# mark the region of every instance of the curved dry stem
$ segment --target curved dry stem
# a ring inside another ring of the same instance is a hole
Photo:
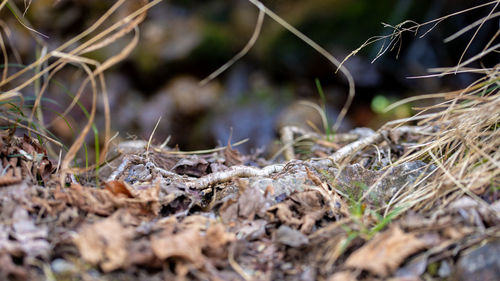
[[[247,54],[249,50],[253,47],[259,36],[263,22],[265,13],[260,7],[257,22],[253,33],[250,39],[241,51],[237,54],[230,60],[208,76],[200,82],[200,85],[203,86],[209,82],[214,79],[230,67],[237,61]]]
[[[30,115],[28,119],[30,123],[31,122],[35,113],[39,107],[43,96],[45,92],[48,87],[51,80],[56,73],[66,65],[65,61],[61,61],[61,62],[54,70],[50,72],[39,91],[37,97],[35,101]],[[52,125],[48,125],[45,127],[49,127]]]
[[[456,67],[456,71],[458,70],[462,60],[464,57],[468,49],[474,40],[478,33],[481,28],[484,24],[491,16],[498,6],[500,2],[500,1],[496,1],[495,5],[494,6],[490,11],[490,12],[487,17],[483,18],[483,19],[477,28],[472,37],[469,41],[467,45],[462,53],[460,58]]]
[[[97,66],[93,72],[95,76],[102,74],[105,70],[121,61],[129,55],[136,46],[139,40],[139,33],[137,27],[134,27],[135,33],[134,37],[130,43],[118,54],[106,60],[104,63],[100,64],[98,61],[53,51],[52,55],[56,57],[66,58],[69,60],[58,60],[55,64],[59,63],[55,69],[51,71],[46,81],[42,87],[36,100],[30,116],[31,121],[35,111],[38,106],[51,78],[70,61],[75,60],[88,64]],[[105,140],[109,139],[111,127],[110,122],[110,107],[104,78],[101,75],[99,79],[102,86],[102,90],[105,120]],[[62,114],[59,115],[47,125],[47,128],[51,126],[59,119],[67,115],[79,101],[82,94],[89,81],[89,76],[82,83],[71,103]],[[100,161],[104,161],[105,156],[109,147],[109,143],[106,141],[100,155]]]
[[[0,9],[1,11],[3,7],[7,4],[8,0],[3,0],[0,4]]]
[[[22,94],[18,92],[6,92],[8,93],[4,93],[0,94],[0,101],[3,101],[17,97],[20,99],[20,103],[19,107],[23,107],[22,106],[24,103],[24,98]]]
[[[393,50],[395,46],[395,41],[400,42],[398,49],[398,54],[401,47],[401,37],[404,32],[410,32],[417,35],[419,29],[432,24],[432,26],[423,33],[420,38],[426,35],[436,27],[441,22],[451,17],[472,11],[477,9],[495,4],[495,8],[498,4],[498,0],[488,2],[473,7],[449,14],[445,16],[429,21],[420,24],[414,21],[408,20],[394,26],[388,24],[382,23],[384,27],[392,28],[394,30],[390,34],[381,36],[374,36],[368,39],[358,48],[345,57],[341,64],[342,65],[352,56],[356,55],[360,50],[376,42],[383,41],[380,49],[372,63],[389,50]],[[491,12],[488,17],[483,18],[482,22],[493,18]],[[459,32],[452,38],[454,39],[466,32]],[[403,26],[407,24],[413,24],[408,27]],[[384,43],[389,39],[389,44]]]
[[[456,39],[475,27],[481,24],[487,20],[493,19],[494,18],[500,16],[500,12],[495,12],[497,13],[490,14],[487,16],[477,20],[476,21],[461,29],[455,33],[447,37],[443,40],[444,44],[452,41]]]
[[[61,52],[68,47],[77,42],[95,30],[117,9],[126,1],[124,0],[118,0],[112,7],[106,11],[104,15],[100,18],[90,27],[84,31],[68,41],[57,48],[53,51]],[[37,65],[45,62],[51,57],[50,53],[47,55],[32,63],[25,68],[8,77],[8,78],[0,82],[0,87],[15,79],[19,77],[28,71],[32,69]],[[47,71],[51,70],[47,67]]]
[[[107,46],[111,44],[120,38],[121,38],[136,28],[139,24],[143,22],[146,17],[147,13],[147,10],[144,10],[143,12],[136,17],[121,29],[119,30],[114,34],[110,35],[110,36],[105,38],[100,42],[88,47],[80,52],[80,55],[91,52],[95,50],[100,49]],[[147,4],[147,0],[145,0],[141,1],[145,4]]]
[[[2,115],[0,115],[0,119],[20,127],[28,131],[36,134],[42,137],[55,144],[61,148],[63,147],[63,144],[56,140],[39,131],[33,129],[16,121],[10,119]]]
[[[229,146],[222,146],[217,148],[201,150],[187,151],[167,150],[160,148],[154,147],[153,150],[160,153],[168,155],[188,155],[203,154],[207,154],[221,151],[225,150]],[[230,145],[232,146],[230,147],[235,147],[245,143],[249,141],[249,138],[247,138]]]
[[[87,122],[80,134],[71,146],[62,161],[61,164],[59,187],[64,187],[66,175],[69,171],[69,167],[72,160],[82,145],[93,123],[96,111],[97,89],[97,85],[95,80],[94,75],[88,66],[80,61],[74,57],[70,57],[77,60],[74,62],[82,67],[82,68],[87,74],[91,83],[92,89],[92,105],[90,114]]]
[[[5,80],[7,76],[8,70],[8,60],[7,51],[5,47],[4,41],[2,36],[0,32],[0,48],[2,52],[4,61],[4,65],[2,73],[2,80]]]
[[[328,122],[326,114],[322,108],[316,104],[312,102],[308,101],[300,101],[299,104],[310,107],[317,111],[322,121],[323,128],[326,130],[328,129]]]
[[[160,116],[153,129],[148,140],[146,147],[146,157],[149,157],[149,149],[152,142],[153,137],[159,124],[161,120],[161,116]]]
[[[355,85],[353,77],[350,73],[338,60],[322,47],[287,22],[279,16],[269,9],[263,5],[260,1],[256,0],[247,0],[256,6],[270,17],[275,21],[293,34],[299,38],[323,56],[339,69],[346,78],[348,82],[349,88],[347,100],[338,116],[333,128],[335,131],[339,128],[343,119],[347,113],[355,94]]]
[[[4,21],[0,20],[0,26],[4,32],[6,36],[7,40],[10,44],[8,45],[13,46],[14,46],[14,43],[12,41],[10,28],[8,26]],[[10,48],[10,50],[13,55],[18,63],[21,63],[22,61],[21,57],[18,51],[14,48]],[[0,9],[1,11],[1,7]]]
[[[18,13],[21,14],[21,12],[17,7],[13,1],[11,1],[9,5],[10,8],[12,13],[16,19],[23,27],[32,32],[46,39],[50,37],[34,29],[29,22],[26,23],[22,21],[26,21],[28,20],[24,17],[24,13],[22,13],[23,15],[22,19],[18,16]],[[37,40],[39,44],[44,45],[45,45],[43,41],[39,40],[36,36],[34,38]]]
[[[153,6],[162,0],[156,0],[139,9],[134,12],[100,33],[80,45],[68,53],[70,55],[78,55],[80,52],[106,36],[110,33],[133,20],[134,18],[139,16]],[[12,75],[5,80],[0,82],[0,87],[23,74],[27,71],[48,60],[51,56],[52,52],[60,52],[73,43],[82,38],[80,35],[89,33],[99,26],[111,13],[117,4],[124,1],[119,1],[111,8],[91,27],[71,40],[59,47],[55,50],[31,64],[22,70]],[[34,81],[41,77],[64,61],[60,59],[48,66],[43,70],[31,78],[15,88],[11,89],[11,91],[19,91],[29,85]]]

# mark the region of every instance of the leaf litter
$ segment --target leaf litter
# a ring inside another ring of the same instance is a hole
[[[44,135],[16,137],[13,129],[0,132],[0,280],[446,280],[498,280],[499,205],[499,139],[500,102],[498,91],[498,67],[484,70],[485,76],[466,89],[442,94],[443,102],[423,109],[413,118],[389,122],[376,132],[365,128],[358,128],[348,133],[325,136],[299,128],[281,127],[284,160],[265,160],[257,154],[243,155],[229,143],[226,148],[196,153],[183,153],[176,149],[141,141],[122,142],[108,155],[108,141],[100,152],[110,160],[94,175],[69,168],[91,125],[95,114],[97,90],[96,77],[103,81],[102,72],[128,55],[139,38],[137,33],[133,40],[117,55],[102,63],[83,83],[92,83],[93,105],[87,125],[59,164],[50,159],[40,141],[51,139]],[[147,10],[160,1],[143,1],[146,5],[106,30],[116,32],[95,44],[85,44],[65,54],[66,47],[75,44],[72,40],[30,66],[0,82],[0,87],[14,80],[25,72],[55,56],[57,60],[42,70],[42,74],[71,62],[83,63],[81,55],[109,44],[133,30],[144,19]],[[260,10],[257,36],[265,13],[323,55],[341,70],[349,84],[349,97],[334,127],[338,127],[354,95],[353,79],[341,63],[258,1],[250,0]],[[441,75],[456,73],[473,61],[496,49],[497,45],[455,67],[442,70]],[[394,33],[367,43],[401,36],[402,24],[395,27]],[[106,140],[109,140],[109,109],[106,105]],[[16,121],[1,117],[7,122],[34,132]],[[416,122],[417,126],[402,126],[409,121]],[[300,142],[309,141],[306,152]],[[247,46],[252,47],[255,40],[253,35]],[[421,25],[416,25],[407,30],[418,29]],[[379,55],[387,51],[392,42]]]
[[[148,146],[146,142],[120,144],[113,152],[118,156],[101,170],[99,177],[108,179],[99,187],[69,180],[64,188],[57,184],[58,174],[36,139],[3,134],[1,144],[2,178],[0,213],[0,248],[1,278],[8,280],[44,280],[48,276],[78,280],[126,280],[139,275],[142,279],[213,280],[360,280],[419,280],[425,276],[432,278],[452,278],[454,270],[470,274],[471,267],[467,260],[479,243],[495,246],[499,235],[498,193],[490,188],[474,189],[473,194],[485,199],[481,202],[466,193],[458,194],[445,189],[431,195],[425,188],[434,182],[440,170],[436,162],[423,157],[401,161],[401,155],[412,155],[426,149],[414,144],[431,135],[440,133],[439,128],[429,126],[424,132],[408,127],[397,127],[358,135],[359,139],[323,146],[325,139],[320,139],[315,147],[332,155],[326,158],[310,158],[306,155],[293,154],[303,158],[281,163],[272,163],[256,155],[243,155],[231,146],[208,154],[188,155],[168,153],[175,150],[165,147]],[[494,264],[477,265],[485,277],[494,268]],[[21,175],[18,180],[8,181],[17,175]]]

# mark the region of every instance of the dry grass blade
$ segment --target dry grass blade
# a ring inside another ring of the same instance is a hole
[[[101,32],[67,53],[71,55],[78,55],[85,50],[100,40],[105,39],[109,34],[122,27],[127,25],[137,17],[141,18],[146,11],[161,1],[162,0],[155,0],[140,8],[130,14],[103,31]],[[124,0],[119,0],[110,9],[90,27],[83,32],[71,39],[54,50],[53,52],[64,52],[65,49],[76,43],[94,31],[106,21],[111,15],[114,12],[126,1]],[[0,87],[10,82],[36,67],[36,66],[45,62],[52,57],[52,52],[38,60],[0,82]],[[50,65],[42,71],[20,85],[12,89],[14,91],[18,91],[31,84],[35,80],[44,75],[49,71],[58,66],[63,60],[58,60]]]
[[[424,36],[435,28],[440,23],[444,20],[465,13],[484,7],[486,7],[494,4],[496,8],[498,4],[498,0],[495,0],[453,13],[447,15],[421,24],[408,20],[394,26],[382,23],[386,27],[393,29],[393,31],[390,35],[376,36],[372,37],[365,41],[362,45],[345,57],[341,64],[342,65],[352,56],[356,55],[360,50],[368,46],[377,42],[382,41],[380,49],[373,61],[377,60],[381,56],[389,50],[393,50],[397,41],[401,44],[401,39],[402,33],[409,32],[417,35],[419,30],[423,27],[431,25],[431,27],[424,32],[420,37]],[[484,18],[483,21],[493,19],[491,12],[489,16]],[[386,45],[387,39],[390,42]],[[405,26],[409,24],[409,28]],[[401,45],[397,49],[400,50]]]
[[[442,76],[449,74],[449,73],[453,73],[458,69],[468,65],[493,52],[496,52],[500,46],[500,43],[486,49],[463,62],[452,68],[451,68],[447,71],[443,72]]]
[[[98,66],[94,71],[94,75],[101,75],[105,70],[126,58],[130,54],[137,44],[139,40],[139,34],[137,26],[144,18],[144,11],[138,15],[138,18],[132,21],[133,27],[129,24],[124,28],[127,32],[132,29],[136,32],[131,42],[124,47],[120,53],[108,59],[101,64],[96,61],[87,59],[80,57],[78,60],[85,63]],[[98,76],[102,87],[105,123],[105,140],[108,140],[110,136],[110,111],[104,77]],[[50,126],[59,119],[67,115],[74,107],[78,102],[90,78],[86,78],[82,83],[74,98],[71,103],[61,115],[60,115],[47,126]],[[40,92],[34,105],[31,117],[32,118],[35,110],[38,106],[51,78],[61,69],[65,66],[66,62],[59,59],[55,64],[60,63],[49,75],[49,79],[47,79]],[[101,161],[104,161],[108,148],[110,142],[106,141],[100,155]],[[114,36],[111,40],[105,40],[102,42],[95,45],[101,48],[111,43],[119,37]],[[65,55],[61,55],[61,53],[57,51],[52,51],[53,56],[59,56],[63,57],[72,56],[71,54]],[[125,33],[119,31],[117,34],[121,36],[125,35]],[[90,49],[84,49],[82,53],[89,50]],[[95,49],[92,45],[88,48]]]
[[[50,37],[34,29],[29,22],[25,23],[26,19],[24,16],[25,11],[24,13],[23,11],[22,16],[20,16],[21,12],[17,7],[13,1],[11,1],[8,5],[9,8],[16,19],[23,27],[32,32],[46,39]],[[36,38],[39,44],[40,42],[42,46],[44,42],[35,37],[35,40]]]
[[[317,111],[320,116],[324,130],[327,131],[328,126],[328,122],[326,114],[322,108],[316,104],[308,101],[301,101],[300,104],[306,106],[310,107]]]
[[[90,27],[84,31],[68,41],[57,48],[53,51],[61,52],[65,49],[74,44],[95,30],[115,11],[126,1],[124,0],[118,0],[112,7],[106,11],[104,15],[100,18]],[[25,68],[17,72],[6,79],[0,82],[0,87],[12,81],[17,78],[36,67],[38,65],[43,63],[48,60],[51,56],[50,57],[50,53],[29,65]],[[50,70],[48,67],[46,71]],[[25,84],[28,85],[32,82],[29,83]]]
[[[161,120],[161,116],[160,116],[153,129],[148,140],[146,147],[146,157],[149,157],[149,149],[152,142],[152,141],[154,134],[156,131]]]
[[[5,80],[7,76],[8,70],[8,57],[3,38],[0,33],[0,48],[2,52],[4,64],[3,62],[3,68],[1,80]]]
[[[491,19],[491,16],[498,6],[500,2],[500,1],[496,1],[495,5],[494,6],[490,11],[490,12],[487,17],[483,18],[480,23],[473,35],[471,39],[470,39],[461,56],[456,67],[456,71],[458,71],[459,67],[460,65],[461,67],[461,62],[465,55],[468,49],[476,37],[479,31],[484,24],[487,20]]]
[[[1,4],[0,2],[0,10],[7,4],[8,0],[3,0]]]
[[[447,43],[452,41],[459,37],[468,31],[479,25],[483,23],[487,20],[493,19],[494,18],[500,16],[500,12],[496,12],[476,21],[473,23],[461,29],[460,30],[444,39],[444,43]]]
[[[455,91],[440,93],[431,94],[415,96],[403,99],[392,104],[383,110],[388,112],[404,104],[419,100],[428,99],[441,98],[452,99],[456,97],[460,99],[462,95],[473,93],[471,94],[475,94],[477,90],[482,89],[485,85],[490,84],[493,82],[497,82],[500,78],[497,78],[492,81],[481,81],[479,80],[470,85],[465,89]],[[474,99],[474,96],[468,96],[467,99]],[[452,73],[447,73],[450,74]]]
[[[144,11],[126,25],[121,29],[116,32],[116,33],[105,38],[100,42],[92,45],[93,46],[90,46],[84,50],[82,50],[81,54],[83,54],[94,51],[107,46],[111,44],[120,38],[124,36],[136,28],[139,24],[143,22],[147,14],[147,10],[144,10]],[[143,4],[145,5],[147,4],[147,0],[142,0]]]
[[[4,101],[17,97],[20,99],[20,106],[21,108],[24,103],[24,98],[22,94],[18,92],[7,92],[9,93],[4,93],[0,94],[0,101]]]
[[[25,0],[24,1],[24,8],[23,17],[25,16],[30,6],[31,6],[32,0],[27,1]]]
[[[264,18],[264,14],[263,9],[259,8],[259,12],[257,22],[253,33],[250,39],[241,51],[237,54],[229,61],[222,66],[200,82],[200,85],[205,85],[212,80],[222,73],[230,67],[237,61],[247,54],[249,50],[253,47],[259,36],[262,26]]]
[[[337,72],[339,69],[348,81],[349,88],[348,97],[341,111],[338,116],[336,121],[332,129],[335,131],[340,127],[341,123],[347,112],[351,104],[355,94],[355,85],[353,77],[347,69],[332,55],[322,47],[287,22],[279,16],[269,9],[258,0],[248,0],[275,21],[307,44],[323,56],[334,65],[337,67]]]
[[[107,60],[95,70],[96,74],[104,71],[113,65],[126,58],[137,44],[138,42],[138,31],[136,30],[134,38],[118,55],[114,56]],[[68,114],[73,108],[77,103],[81,95],[83,90],[88,82],[86,79],[82,84],[74,98],[71,104],[67,108],[63,114],[58,118],[60,118]],[[53,67],[54,69],[49,75],[50,78],[56,74],[59,70],[65,66],[65,62],[63,60],[59,60],[49,66],[43,71],[39,72],[42,73],[48,71]],[[33,110],[32,116],[39,104],[44,91],[47,87],[50,80],[48,78],[36,100],[34,105]],[[105,114],[109,115],[109,106],[107,102],[107,97],[104,97],[105,101]],[[50,53],[54,56],[61,53],[58,49]],[[80,53],[73,51],[67,55],[75,55]],[[35,76],[27,82],[31,82],[39,78]],[[143,15],[139,13],[139,17],[142,22]],[[133,21],[134,24],[139,24],[141,21]],[[98,62],[93,62],[90,64],[98,65]],[[112,41],[104,41],[108,44],[112,43]],[[102,44],[97,44],[102,47],[106,46]],[[83,49],[82,53],[88,50],[87,49]],[[56,122],[58,120],[54,120],[52,123]],[[127,24],[127,28],[125,30],[129,29]],[[93,39],[86,42],[93,41]],[[120,33],[121,36],[125,35]],[[79,50],[81,46],[77,48]],[[44,56],[41,60],[47,56]],[[53,124],[49,124],[50,127]]]
[[[434,179],[428,184],[398,199],[399,202],[408,202],[416,208],[429,208],[438,202],[444,200],[448,202],[453,198],[462,194],[466,194],[483,206],[490,209],[489,205],[477,196],[500,184],[500,153],[498,149],[500,145],[500,94],[498,88],[498,68],[476,82],[475,85],[461,91],[445,104],[444,110],[426,116],[420,123],[439,128],[438,132],[420,140],[420,145],[414,146],[405,157],[401,158],[397,163],[418,159],[429,159],[431,164],[438,167]],[[435,106],[424,108],[422,112],[435,108]]]
[[[168,150],[163,149],[160,145],[160,147],[153,147],[154,151],[164,154],[169,155],[188,155],[203,154],[207,154],[221,151],[225,150],[229,146],[223,146],[211,149],[200,150],[188,151]],[[249,141],[249,137],[240,141],[231,144],[231,147],[235,147],[239,145],[243,144]]]
[[[37,96],[28,119],[21,119],[32,124],[36,112],[39,126],[51,127],[59,119],[65,117],[78,103],[81,97],[88,88],[88,84],[91,83],[92,97],[92,107],[86,124],[77,138],[71,146],[61,163],[61,185],[64,181],[64,175],[70,171],[70,163],[76,155],[81,146],[93,123],[96,112],[96,98],[101,94],[103,102],[105,126],[104,145],[97,158],[97,167],[104,161],[108,148],[111,128],[110,115],[110,109],[103,72],[127,57],[139,42],[139,33],[138,26],[144,19],[148,10],[162,0],[149,1],[140,0],[141,6],[129,13],[99,33],[90,37],[83,42],[79,42],[103,25],[126,1],[120,0],[115,3],[91,26],[84,31],[55,49],[43,55],[36,61],[7,77],[8,73],[4,67],[3,78],[0,82],[0,87],[10,84],[31,70],[35,70],[35,74],[21,80],[18,84],[13,86],[2,94],[1,98],[6,99],[19,96],[20,91],[33,84],[39,85],[39,78],[44,77],[42,86],[36,89]],[[88,76],[82,81],[69,106],[51,122],[47,125],[43,125],[43,116],[40,105],[44,95],[48,90],[49,84],[56,74],[69,64],[78,65]],[[130,33],[131,31],[135,32],[129,43],[117,54],[108,58],[102,63],[82,56],[83,54],[106,47],[115,42],[120,38]],[[5,57],[7,53],[1,40],[0,46]],[[49,62],[49,58],[56,58],[55,62]],[[8,2],[3,1],[0,8]],[[8,58],[3,58],[7,64]]]
[[[28,131],[36,134],[44,138],[62,148],[63,146],[64,145],[60,142],[54,139],[39,131],[35,130],[16,121],[10,119],[4,116],[0,115],[0,119],[1,119],[16,126],[20,127]]]
[[[96,110],[97,90],[97,84],[93,73],[87,65],[78,60],[78,58],[67,56],[75,61],[74,62],[81,66],[84,71],[86,72],[91,83],[92,89],[92,104],[90,114],[87,123],[81,131],[80,135],[77,138],[73,143],[66,154],[61,163],[60,174],[60,180],[59,182],[61,187],[64,186],[66,175],[69,171],[69,167],[71,162],[75,156],[82,145],[86,136],[88,133],[92,125],[95,116]]]
[[[5,34],[10,46],[14,46],[15,45],[12,39],[12,33],[9,27],[4,21],[0,20],[0,26]],[[18,63],[21,63],[21,56],[16,48],[10,48],[10,50],[12,54],[15,58]],[[5,63],[4,67],[8,67],[9,66]],[[7,78],[6,77],[1,80],[2,81]],[[1,7],[0,9],[1,11]]]

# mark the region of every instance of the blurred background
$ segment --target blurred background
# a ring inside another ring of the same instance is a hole
[[[154,137],[156,144],[171,136],[169,146],[178,145],[181,150],[203,149],[226,144],[232,132],[232,141],[250,138],[240,149],[245,152],[268,147],[276,140],[281,126],[296,125],[309,128],[308,120],[322,130],[321,121],[317,111],[298,102],[302,100],[321,103],[314,79],[319,79],[325,94],[327,115],[333,124],[347,97],[347,82],[330,62],[274,21],[266,16],[259,39],[249,53],[221,75],[202,88],[199,82],[229,60],[246,45],[256,25],[258,9],[246,0],[177,0],[162,2],[151,9],[140,27],[140,43],[129,58],[105,73],[112,111],[112,130],[119,133],[119,139],[148,139],[158,119],[162,118]],[[429,68],[455,65],[474,33],[475,28],[450,43],[443,43],[443,39],[490,13],[493,4],[441,21],[431,32],[420,38],[433,24],[422,27],[417,35],[405,33],[399,45],[372,63],[381,47],[381,42],[366,47],[344,64],[355,78],[356,96],[340,130],[344,131],[361,126],[376,128],[390,119],[406,117],[413,113],[410,104],[384,114],[381,110],[390,103],[408,96],[459,89],[473,82],[478,76],[463,74],[431,79],[407,79],[413,76],[426,75]],[[341,60],[371,37],[390,34],[392,30],[383,26],[382,22],[393,26],[408,19],[421,23],[489,1],[441,0],[270,0],[261,2]],[[115,2],[96,0],[39,0],[30,2],[24,20],[48,39],[37,35],[38,41],[33,39],[33,34],[19,23],[10,10],[5,8],[0,11],[2,33],[12,66],[9,74],[36,60],[45,44],[49,52],[92,25]],[[71,101],[70,93],[76,91],[83,76],[81,70],[69,67],[58,73],[50,87],[43,103],[48,120],[57,116]],[[57,123],[49,129],[69,144],[85,121],[85,113],[76,107],[66,121]],[[498,21],[490,21],[483,26],[466,52],[465,59],[481,51],[498,28]],[[109,47],[90,53],[87,57],[101,61],[116,54],[131,40],[131,36],[119,40]],[[135,9],[140,1],[129,2],[111,17],[115,22]],[[483,58],[484,67],[490,67],[498,63],[498,55]],[[92,96],[82,96],[81,104],[89,110]],[[96,125],[103,128],[102,104],[98,111]],[[24,97],[35,97],[35,87],[23,90]],[[11,1],[23,13],[27,1]],[[423,101],[422,105],[433,101]]]

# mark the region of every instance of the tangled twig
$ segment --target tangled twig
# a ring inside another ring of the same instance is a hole
[[[383,141],[385,136],[389,134],[389,132],[406,133],[414,133],[418,134],[427,133],[433,128],[427,127],[420,127],[402,126],[397,128],[380,130],[372,135],[351,143],[341,148],[328,158],[316,159],[311,159],[310,163],[312,167],[331,167],[343,161],[366,147]],[[273,164],[259,169],[259,168],[244,166],[234,166],[227,170],[210,174],[194,180],[186,182],[186,186],[192,189],[205,189],[215,184],[229,181],[236,177],[265,177],[275,173],[281,172],[287,164]]]

